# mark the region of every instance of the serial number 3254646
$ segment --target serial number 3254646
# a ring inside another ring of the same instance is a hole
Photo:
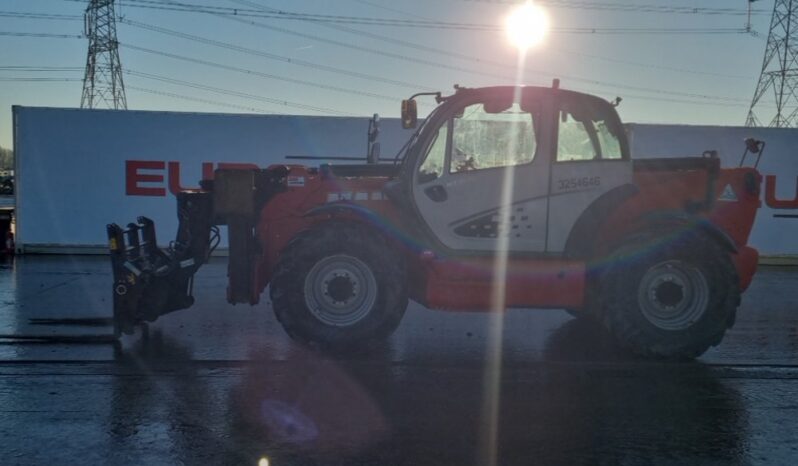
[[[601,178],[597,176],[595,177],[586,177],[563,179],[557,180],[558,186],[558,190],[566,190],[581,189],[586,188],[597,187],[601,185]]]

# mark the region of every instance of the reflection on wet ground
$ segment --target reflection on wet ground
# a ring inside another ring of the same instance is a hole
[[[486,316],[432,312],[413,305],[396,335],[386,344],[367,353],[324,356],[291,343],[281,331],[266,304],[253,308],[224,304],[224,265],[219,263],[203,270],[198,280],[196,309],[175,313],[152,326],[149,337],[128,337],[119,345],[0,344],[0,463],[5,464],[39,464],[55,461],[86,464],[254,464],[268,456],[271,465],[399,464],[414,465],[488,465],[485,452],[484,392]],[[572,319],[562,311],[510,311],[506,317],[495,464],[791,464],[798,455],[796,340],[798,296],[786,293],[798,284],[798,270],[764,269],[743,301],[737,325],[722,344],[694,363],[641,362],[621,351],[593,324]],[[108,316],[110,283],[104,258],[25,258],[0,271],[0,333],[94,334],[102,328],[30,325],[29,318]]]

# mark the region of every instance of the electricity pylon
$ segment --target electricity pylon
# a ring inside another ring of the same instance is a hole
[[[115,109],[127,109],[126,99],[116,33],[116,18],[114,8],[114,0],[90,0],[84,15],[84,22],[85,34],[89,41],[88,51],[81,102],[81,108],[96,108],[102,106]]]

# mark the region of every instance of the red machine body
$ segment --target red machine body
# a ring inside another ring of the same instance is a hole
[[[495,256],[446,258],[436,255],[406,228],[395,203],[382,194],[389,177],[340,177],[322,174],[319,169],[302,166],[289,166],[291,178],[304,180],[300,186],[290,184],[261,210],[256,230],[260,250],[253,280],[251,303],[255,304],[268,284],[282,251],[297,233],[334,218],[358,222],[391,239],[392,246],[403,253],[410,265],[410,298],[432,309],[486,311],[490,309],[495,260]],[[710,176],[707,170],[652,171],[643,167],[635,171],[635,183],[641,191],[627,200],[611,214],[600,231],[595,232],[600,254],[609,252],[619,241],[651,221],[645,213],[679,211],[686,201],[703,198]],[[542,258],[509,256],[506,277],[506,307],[582,309],[585,300],[587,259]],[[727,186],[742,196],[735,202],[716,201],[711,211],[703,213],[701,217],[728,235],[737,250],[733,258],[743,291],[749,286],[756,269],[758,252],[746,245],[760,204],[759,191],[762,176],[753,168],[721,169],[714,185],[714,199],[720,198]],[[363,207],[360,211],[351,209],[313,214],[314,209],[332,203],[342,203]]]

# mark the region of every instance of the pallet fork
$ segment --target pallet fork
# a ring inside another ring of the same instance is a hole
[[[162,315],[191,306],[194,301],[192,294],[193,276],[202,264],[206,262],[214,248],[219,244],[219,228],[212,224],[212,206],[211,193],[204,191],[186,191],[178,194],[178,216],[180,223],[175,240],[164,251],[158,248],[154,222],[146,217],[138,217],[137,223],[129,223],[125,229],[116,224],[107,224],[107,229],[113,274],[113,313],[114,333],[117,337],[123,334],[131,334],[137,325],[153,321]]]

